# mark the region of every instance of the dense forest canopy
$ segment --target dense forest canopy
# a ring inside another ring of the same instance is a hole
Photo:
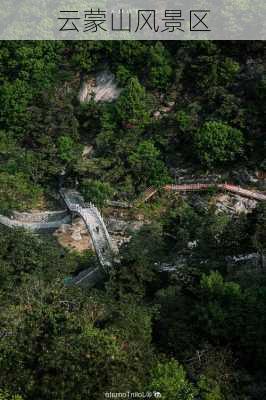
[[[137,42],[133,41],[113,42],[1,42],[0,69],[1,168],[0,179],[4,188],[7,181],[15,182],[0,195],[0,203],[3,209],[15,205],[19,208],[36,205],[43,192],[55,187],[58,174],[65,168],[71,177],[78,179],[81,190],[89,176],[91,185],[97,185],[99,181],[106,185],[106,196],[119,195],[132,196],[147,185],[159,185],[166,181],[171,182],[171,170],[189,162],[204,170],[231,166],[232,162],[254,166],[259,169],[265,169],[265,140],[263,135],[265,123],[265,46],[263,42]],[[117,102],[80,104],[76,98],[81,77],[89,77],[106,67],[115,74],[118,84],[123,90]],[[174,102],[174,106],[170,113],[159,119],[153,117],[163,97],[164,104]],[[94,158],[86,163],[81,161],[82,144],[92,144],[95,148]],[[64,91],[66,84],[70,90]]]
[[[0,400],[102,400],[108,392],[159,392],[164,400],[264,400],[266,396],[266,270],[248,268],[237,274],[229,274],[225,262],[226,257],[256,253],[264,261],[266,250],[266,203],[259,204],[248,214],[232,215],[216,213],[211,200],[215,190],[202,195],[208,202],[207,208],[192,199],[163,195],[142,210],[150,220],[121,249],[121,265],[113,269],[110,279],[89,290],[64,286],[64,278],[98,262],[90,250],[81,255],[62,248],[50,237],[0,227]],[[214,42],[210,41],[164,42],[125,41],[109,42],[28,42],[2,41],[0,48],[0,214],[8,215],[14,210],[20,211],[58,207],[57,196],[60,177],[65,176],[64,184],[78,189],[86,199],[103,208],[107,200],[133,200],[149,186],[157,187],[176,181],[176,171],[184,168],[199,174],[218,174],[228,179],[244,169],[266,172],[265,108],[266,82],[265,44],[261,42]],[[78,94],[81,84],[105,69],[113,73],[121,94],[114,102],[79,102]],[[178,256],[187,257],[188,263],[176,274],[159,273],[156,264],[171,263]],[[84,148],[92,147],[91,157],[84,157]]]

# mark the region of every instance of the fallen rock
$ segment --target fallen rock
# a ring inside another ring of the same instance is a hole
[[[82,236],[80,232],[78,231],[74,231],[71,236],[71,237],[74,241],[78,241],[82,240]]]

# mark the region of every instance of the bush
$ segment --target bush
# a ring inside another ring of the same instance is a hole
[[[32,184],[29,180],[25,175],[21,173],[11,174],[4,172],[0,173],[0,206],[1,212],[5,213],[10,210],[15,209],[19,211],[29,209],[36,206],[40,200],[42,195],[42,190],[37,186]]]
[[[242,132],[224,123],[215,121],[209,121],[204,124],[196,133],[194,138],[197,155],[202,163],[208,166],[234,160],[237,154],[241,153],[244,140]]]
[[[86,201],[89,201],[100,207],[102,207],[103,206],[105,201],[110,198],[113,194],[113,190],[109,184],[98,181],[96,180],[86,179],[82,181],[81,191]]]
[[[166,362],[158,362],[154,369],[152,370],[152,374],[149,390],[153,390],[155,392],[159,392],[161,395],[160,399],[165,400],[193,400],[195,392],[191,384],[187,381],[185,372],[182,366],[178,364],[175,360],[171,360]]]

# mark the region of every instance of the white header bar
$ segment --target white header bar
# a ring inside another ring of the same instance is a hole
[[[96,1],[58,0],[0,0],[0,40],[209,40],[266,40],[266,0],[141,0],[100,0]]]

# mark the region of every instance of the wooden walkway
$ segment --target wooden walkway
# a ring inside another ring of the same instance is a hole
[[[142,205],[140,204],[144,203],[151,198],[157,193],[158,189],[157,189],[153,187],[148,187],[141,195],[138,199],[134,201],[132,205],[133,207],[135,206]]]
[[[262,193],[248,190],[246,189],[244,189],[238,186],[231,185],[226,183],[227,184],[222,185],[224,190],[234,193],[235,193],[241,196],[246,197],[260,201],[266,201],[266,195]]]
[[[266,194],[263,193],[242,188],[241,187],[226,183],[222,184],[210,184],[197,183],[193,184],[185,184],[181,185],[171,184],[163,186],[162,189],[166,191],[188,192],[197,191],[202,191],[212,189],[217,189],[227,191],[240,196],[245,197],[259,201],[266,201]],[[140,197],[138,204],[145,202],[155,195],[159,189],[149,187]]]

